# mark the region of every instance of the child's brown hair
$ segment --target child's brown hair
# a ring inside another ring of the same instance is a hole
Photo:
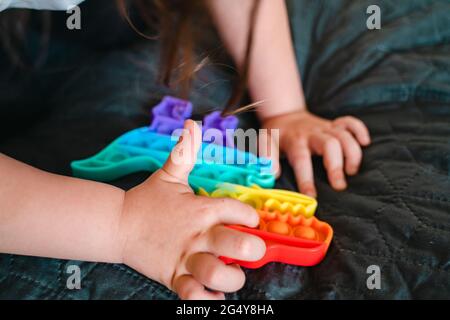
[[[154,40],[158,39],[161,43],[160,65],[159,80],[167,86],[174,84],[179,90],[181,97],[188,98],[192,82],[199,65],[195,62],[194,51],[194,40],[192,24],[193,14],[204,6],[204,0],[115,0],[121,16],[125,19],[135,31],[144,37]],[[26,29],[31,13],[27,10],[14,10],[0,18],[0,40],[4,49],[14,64],[23,68],[27,66],[20,56],[21,43],[25,38]],[[246,86],[253,39],[253,32],[260,0],[253,0],[253,6],[250,18],[250,28],[248,32],[247,47],[242,70],[240,70],[240,76],[224,109],[222,114],[230,114],[238,105],[246,90]],[[129,15],[129,8],[130,4],[135,6],[144,22],[151,27],[157,26],[159,31],[157,36],[148,36],[136,28]],[[43,28],[41,38],[42,48],[46,47],[49,41],[51,21],[49,12],[44,11],[41,16]],[[45,59],[45,51],[43,50],[34,63],[34,67],[41,65]]]

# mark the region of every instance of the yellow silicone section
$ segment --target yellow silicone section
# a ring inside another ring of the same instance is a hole
[[[302,194],[290,191],[274,189],[263,189],[259,187],[246,187],[239,185],[224,183],[211,193],[210,194],[203,189],[198,190],[199,195],[209,196],[214,198],[225,197],[236,199],[253,207],[258,210],[264,210],[270,212],[288,213],[293,218],[300,216],[308,218],[314,215],[317,206],[317,202],[315,199]]]

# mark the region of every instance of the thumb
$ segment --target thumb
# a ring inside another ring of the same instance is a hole
[[[201,130],[195,122],[191,120],[186,120],[180,137],[177,143],[171,152],[169,157],[161,169],[179,182],[184,184],[188,184],[188,177],[194,166],[197,158],[197,154],[201,146],[202,140],[202,135]]]

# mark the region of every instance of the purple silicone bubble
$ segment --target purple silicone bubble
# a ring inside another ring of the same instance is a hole
[[[216,111],[206,116],[205,115],[203,126],[203,132],[209,129],[215,129],[221,131],[223,139],[223,141],[213,141],[218,144],[221,143],[226,146],[233,147],[234,145],[234,140],[232,135],[237,127],[238,125],[238,118],[232,115],[226,117],[222,117],[220,111]]]

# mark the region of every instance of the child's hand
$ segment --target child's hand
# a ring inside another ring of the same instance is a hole
[[[121,236],[124,242],[123,262],[138,271],[175,291],[183,299],[224,299],[224,292],[234,292],[241,288],[245,281],[245,275],[238,265],[226,265],[217,257],[225,256],[248,261],[256,261],[263,257],[265,250],[265,243],[258,237],[226,228],[223,224],[237,224],[255,228],[259,222],[259,217],[255,210],[249,206],[233,199],[215,199],[194,195],[187,181],[201,143],[201,131],[193,121],[187,121],[182,139],[173,150],[171,156],[162,169],[157,171],[144,183],[127,192],[125,196]]]
[[[323,162],[328,175],[328,179],[332,187],[337,190],[343,190],[347,186],[344,173],[344,167],[346,175],[353,175],[357,173],[362,159],[362,153],[361,146],[368,146],[370,142],[369,131],[362,121],[351,116],[341,117],[332,121],[320,118],[306,111],[301,111],[270,118],[263,122],[263,127],[267,129],[279,129],[280,150],[285,153],[294,171],[300,192],[315,197],[316,195],[311,157],[312,154],[323,156]],[[279,172],[279,159],[273,147],[270,156],[274,162],[275,170]]]

